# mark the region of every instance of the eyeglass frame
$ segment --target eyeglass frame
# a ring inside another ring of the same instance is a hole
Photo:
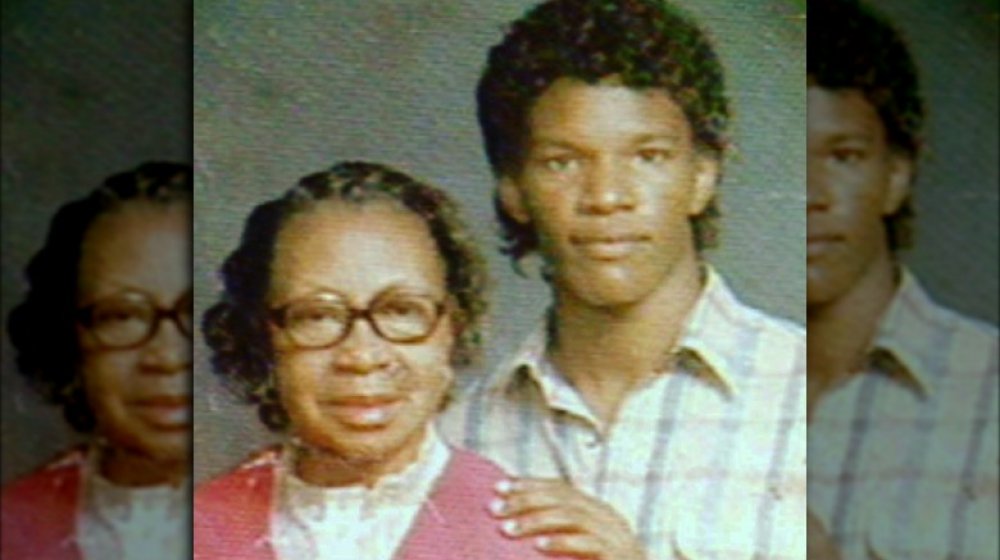
[[[138,290],[130,290],[121,294],[100,298],[82,307],[77,308],[75,314],[76,322],[91,334],[98,343],[101,349],[114,350],[125,350],[138,348],[146,344],[156,336],[164,319],[172,320],[180,332],[190,340],[193,339],[193,310],[191,326],[186,330],[180,317],[182,303],[186,300],[189,306],[193,306],[193,294],[189,291],[177,299],[172,307],[166,308],[157,305],[152,295]],[[136,342],[125,345],[110,345],[103,341],[96,331],[92,329],[93,313],[96,306],[103,302],[118,299],[131,294],[140,296],[144,303],[148,303],[154,314],[145,335]]]
[[[286,333],[295,348],[305,350],[316,350],[333,348],[348,338],[352,332],[355,324],[359,318],[364,319],[376,334],[385,341],[398,344],[419,344],[433,336],[449,306],[450,297],[446,295],[443,300],[434,301],[434,318],[426,334],[417,337],[398,339],[390,338],[384,334],[372,314],[375,306],[388,297],[400,294],[390,290],[375,295],[364,308],[359,308],[350,304],[347,298],[335,292],[329,291],[294,300],[279,306],[272,307],[267,310],[268,319],[276,326]],[[319,299],[319,296],[332,296],[343,302],[347,312],[346,325],[341,335],[329,343],[320,345],[303,345],[298,341],[287,327],[287,311],[293,305],[299,302]],[[435,299],[428,294],[405,294],[430,299]]]

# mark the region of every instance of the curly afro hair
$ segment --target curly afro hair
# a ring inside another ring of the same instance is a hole
[[[43,248],[32,257],[26,272],[28,291],[24,300],[9,313],[7,326],[10,338],[17,353],[16,360],[18,369],[45,400],[61,407],[65,418],[74,429],[83,433],[93,432],[95,419],[86,397],[78,366],[80,357],[76,330],[78,270],[82,244],[90,227],[101,216],[138,201],[151,202],[155,204],[190,204],[192,197],[192,174],[190,166],[174,163],[152,162],[143,164],[134,170],[111,176],[97,189],[84,198],[73,201],[61,207],[53,219]]]
[[[512,24],[502,42],[491,49],[488,62],[477,89],[478,115],[488,159],[496,177],[517,175],[522,165],[528,136],[528,116],[535,101],[559,78],[574,78],[593,85],[610,78],[632,89],[664,89],[684,112],[694,132],[694,139],[699,148],[721,160],[729,142],[725,134],[730,114],[725,94],[723,69],[705,33],[682,12],[661,0],[551,0],[534,8]],[[516,261],[538,248],[538,238],[531,226],[519,223],[506,213],[495,194],[494,204],[505,242],[502,251]],[[696,245],[700,249],[716,245],[718,208],[714,200],[701,215],[692,218]]]
[[[257,405],[259,418],[272,431],[282,431],[288,427],[288,417],[272,380],[274,358],[268,326],[268,294],[270,287],[270,267],[281,228],[293,216],[325,201],[359,205],[380,201],[389,201],[422,218],[427,225],[446,267],[446,283],[449,293],[457,303],[451,314],[458,335],[451,359],[455,366],[469,365],[477,358],[480,347],[480,322],[486,310],[485,292],[487,280],[485,264],[476,250],[473,239],[460,218],[459,207],[443,192],[384,165],[362,162],[339,163],[328,170],[306,176],[283,196],[258,205],[246,220],[240,244],[226,259],[221,270],[224,291],[219,301],[204,314],[202,326],[207,344],[212,349],[212,368],[229,390],[245,403]]]
[[[917,69],[902,35],[885,17],[857,0],[812,0],[808,6],[809,28],[807,56],[807,71],[809,84],[832,90],[858,90],[875,109],[884,127],[889,146],[916,162],[923,145],[922,130],[927,111],[920,90]],[[884,218],[890,248],[894,251],[912,246],[912,221],[914,214],[912,201],[909,197],[895,214]]]

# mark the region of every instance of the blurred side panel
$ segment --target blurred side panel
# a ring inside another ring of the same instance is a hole
[[[191,161],[191,79],[190,62],[191,4],[184,0],[97,0],[92,2],[7,0],[3,1],[2,42],[2,309],[4,319],[25,294],[25,268],[33,253],[40,248],[53,213],[61,205],[96,188],[108,176],[150,160]],[[2,361],[2,474],[4,483],[34,467],[74,441],[75,436],[56,407],[45,405],[16,373],[15,354],[4,327]]]
[[[998,193],[1000,186],[998,156],[998,3],[994,0],[935,2],[928,0],[810,0],[808,7],[808,310],[810,409],[809,444],[809,503],[817,544],[828,538],[841,558],[996,558],[998,554],[998,335]]]

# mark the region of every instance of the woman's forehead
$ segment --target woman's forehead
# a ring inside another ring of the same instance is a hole
[[[429,229],[423,219],[415,214],[386,203],[357,206],[349,203],[337,203],[294,216],[284,226],[279,234],[271,268],[272,280],[271,284],[272,298],[294,298],[325,290],[349,294],[365,301],[389,287],[406,287],[436,292],[444,290],[444,263]]]

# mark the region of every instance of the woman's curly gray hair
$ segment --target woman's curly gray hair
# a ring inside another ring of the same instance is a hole
[[[205,313],[202,326],[206,341],[212,351],[212,369],[236,396],[248,404],[257,404],[260,420],[273,431],[285,430],[289,422],[272,379],[274,356],[268,328],[267,298],[270,287],[270,268],[278,235],[291,216],[313,207],[319,202],[332,200],[359,205],[377,201],[390,201],[422,218],[427,225],[446,268],[446,288],[457,304],[451,311],[457,336],[451,359],[455,366],[469,365],[477,358],[480,348],[480,323],[486,309],[485,290],[487,281],[486,268],[467,229],[461,219],[458,206],[443,192],[384,165],[362,162],[339,163],[327,171],[307,175],[282,197],[261,204],[254,209],[246,221],[240,244],[226,260],[221,270],[224,291],[219,301]]]

